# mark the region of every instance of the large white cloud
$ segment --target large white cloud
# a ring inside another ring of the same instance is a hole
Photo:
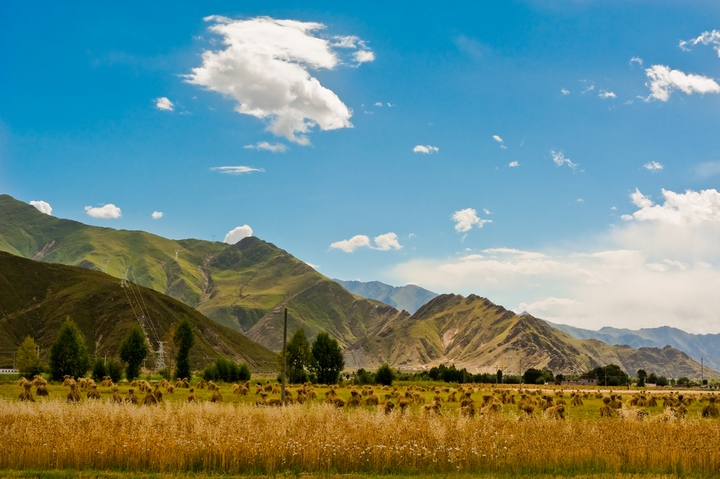
[[[49,203],[46,202],[41,200],[36,200],[38,201],[33,200],[28,203],[33,206],[41,212],[51,216],[52,213],[52,208]]]
[[[459,232],[468,232],[474,225],[481,229],[485,223],[491,223],[493,220],[484,220],[479,217],[476,210],[472,208],[467,208],[465,209],[459,210],[453,213],[452,218],[455,223],[455,230]]]
[[[315,125],[324,130],[352,127],[350,120],[352,113],[333,91],[322,86],[318,80],[310,74],[310,70],[332,70],[342,63],[335,48],[355,50],[354,62],[360,63],[374,60],[372,52],[356,37],[339,37],[348,40],[330,41],[313,34],[325,28],[323,24],[261,17],[244,20],[235,20],[213,15],[204,20],[215,23],[208,30],[220,36],[225,50],[204,51],[202,66],[192,69],[192,73],[186,76],[188,82],[223,94],[237,101],[236,112],[268,120],[268,131],[302,145],[310,144],[307,134]]]
[[[711,78],[700,75],[692,74],[687,74],[679,70],[671,70],[669,67],[661,65],[655,65],[645,70],[649,83],[645,84],[650,88],[651,93],[648,99],[652,98],[666,102],[674,90],[679,90],[689,95],[693,93],[720,93],[720,86],[716,81]]]
[[[525,310],[545,319],[593,329],[606,325],[633,328],[669,325],[693,332],[720,332],[717,314],[720,309],[720,295],[716,292],[720,279],[720,195],[716,190],[680,193],[664,190],[659,205],[637,190],[630,197],[635,211],[629,215],[631,220],[615,226],[586,245],[572,250],[565,248],[548,248],[542,251],[525,251],[509,248],[492,248],[479,251],[465,251],[460,256],[443,259],[417,259],[395,266],[392,271],[397,282],[418,284],[435,291],[480,294],[519,312]]]
[[[86,214],[94,218],[109,219],[116,219],[122,217],[121,209],[113,204],[107,204],[101,207],[96,207],[86,206],[85,208]]]
[[[227,233],[225,237],[224,242],[228,244],[236,244],[241,240],[246,237],[252,236],[253,232],[252,228],[246,224],[245,225],[237,227]]]
[[[398,250],[402,248],[398,240],[397,234],[391,232],[384,234],[380,235],[374,238],[374,241],[376,245],[376,249],[380,250],[385,251],[393,249]]]

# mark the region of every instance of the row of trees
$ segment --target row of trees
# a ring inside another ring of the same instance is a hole
[[[84,377],[90,368],[90,358],[82,333],[76,324],[68,317],[62,324],[50,349],[49,372],[53,380],[60,380],[66,375],[77,377]],[[115,381],[119,380],[123,368],[127,379],[131,380],[139,377],[142,364],[149,354],[150,350],[144,334],[139,324],[135,323],[121,343],[118,353],[121,363],[114,359],[105,363],[102,358],[97,358],[93,367],[93,377],[97,379],[109,375]],[[195,340],[191,324],[185,319],[178,324],[173,336],[173,341],[177,350],[175,359],[176,363],[175,377],[179,378],[190,377],[191,371],[190,352]],[[30,378],[43,371],[37,345],[29,335],[21,345],[16,355],[16,365],[22,376]]]

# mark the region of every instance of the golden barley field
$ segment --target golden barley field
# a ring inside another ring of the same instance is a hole
[[[47,385],[48,397],[38,397],[32,387],[33,401],[18,401],[19,394],[29,389],[13,384],[0,387],[0,470],[91,470],[164,473],[243,474],[339,474],[384,475],[465,474],[560,475],[601,474],[720,475],[720,419],[702,416],[715,405],[712,394],[574,391],[448,386],[410,386],[361,388],[293,387],[288,389],[297,403],[274,407],[278,397],[271,383],[261,388],[254,384],[240,392],[241,385],[220,385],[218,392],[194,387],[195,402],[187,402],[190,388],[157,389],[164,393],[161,402],[149,406],[124,401],[132,387],[139,403],[151,392],[139,392],[140,383],[122,386],[115,391],[124,400],[113,403],[111,386],[77,388],[81,400],[67,403],[70,386]],[[86,397],[92,390],[99,392],[99,400]],[[601,417],[602,408],[611,408],[610,417]],[[219,392],[223,401],[210,402]]]

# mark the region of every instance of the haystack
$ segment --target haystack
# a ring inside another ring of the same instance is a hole
[[[117,386],[113,386],[112,389],[113,394],[112,395],[109,399],[110,403],[122,403],[122,398],[119,393],[119,389]]]
[[[27,401],[34,402],[34,398],[33,398],[31,390],[32,384],[28,381],[27,381],[22,385],[22,389],[23,389],[18,398],[19,401]]]
[[[544,412],[546,418],[550,419],[563,420],[565,419],[564,412],[565,414],[565,405],[560,404],[546,409]]]
[[[610,418],[618,416],[617,410],[610,406],[612,399],[609,397],[603,397],[603,405],[600,409],[600,416]]]
[[[187,402],[189,403],[193,403],[197,402],[197,399],[194,388],[190,388],[189,391],[187,398]]]
[[[158,402],[153,393],[150,389],[146,389],[146,394],[142,401],[142,405],[148,406],[155,405],[158,403]]]
[[[134,404],[138,405],[138,400],[136,395],[134,393],[134,389],[130,388],[124,399],[126,403]]]
[[[720,411],[716,404],[716,397],[712,396],[709,399],[709,404],[703,408],[702,415],[703,418],[716,418],[720,417]]]
[[[212,395],[210,399],[210,402],[223,402],[223,398],[219,388],[218,388],[214,390]]]
[[[97,390],[97,386],[93,385],[89,390],[86,395],[88,399],[101,399],[101,395],[99,391]]]

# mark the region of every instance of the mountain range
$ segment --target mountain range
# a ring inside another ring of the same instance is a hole
[[[399,310],[404,310],[412,314],[429,301],[438,296],[438,294],[414,285],[408,285],[401,287],[396,287],[388,285],[378,281],[363,282],[359,281],[347,281],[336,279],[333,280],[352,293],[365,298],[378,300]]]
[[[290,332],[302,327],[311,340],[324,329],[337,339],[343,349],[348,367],[374,367],[383,362],[408,370],[418,370],[442,363],[453,363],[473,371],[493,371],[499,367],[516,373],[530,367],[549,368],[556,372],[580,373],[599,365],[617,363],[632,374],[639,368],[673,377],[681,375],[699,377],[700,365],[675,348],[634,348],[575,338],[529,315],[520,316],[477,296],[441,295],[432,299],[413,314],[380,302],[355,295],[285,251],[256,237],[248,237],[235,244],[194,240],[172,240],[141,231],[113,230],[52,217],[6,195],[0,195],[0,250],[39,262],[71,265],[112,276],[106,286],[118,293],[120,281],[140,285],[172,297],[226,328],[221,336],[231,330],[253,340],[244,349],[263,355],[257,363],[269,361],[266,350],[281,350],[283,313],[287,307]],[[30,292],[20,291],[15,311],[2,313],[4,318],[32,305]],[[101,329],[93,335],[85,333],[90,345],[100,337],[118,337]],[[39,335],[43,330],[42,318],[50,314],[48,309],[32,325]],[[6,329],[7,320],[0,318],[0,329]],[[48,295],[57,290],[48,283]],[[74,291],[80,295],[85,287],[78,286]],[[49,335],[54,326],[48,325],[45,330]],[[17,342],[22,334],[11,336]]]

